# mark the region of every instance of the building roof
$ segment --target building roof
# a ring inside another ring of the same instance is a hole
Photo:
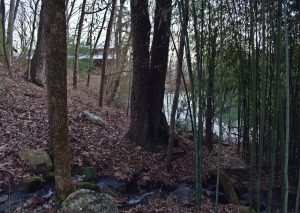
[[[96,54],[95,56],[94,54],[92,59],[95,60],[101,60],[103,59],[103,55],[101,54]],[[90,57],[90,55],[86,54],[84,55],[79,56],[79,60],[85,59],[89,59]],[[110,54],[110,55],[107,56],[107,59],[110,60],[115,59],[115,56],[114,56]]]

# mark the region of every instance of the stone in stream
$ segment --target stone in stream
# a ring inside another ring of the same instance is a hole
[[[187,185],[186,184],[182,184],[178,186],[175,191],[171,192],[169,196],[170,197],[178,201],[183,202],[187,202],[193,199],[195,194],[195,190]]]
[[[128,205],[136,205],[144,203],[147,199],[154,195],[154,192],[149,192],[145,193],[141,195],[136,195],[130,196],[128,201]]]
[[[216,186],[214,185],[215,186],[211,186],[203,190],[206,196],[207,196],[211,199],[215,200],[216,198]],[[220,191],[218,193],[218,199],[220,203],[226,203],[228,202],[228,198],[227,198],[226,194]]]
[[[45,150],[41,149],[37,149],[25,148],[21,150],[20,149],[19,155],[20,159],[26,164],[36,171],[41,172],[49,171],[52,167],[52,163],[48,154]]]
[[[8,195],[4,194],[6,195],[1,195],[0,198],[0,203],[3,203],[7,201],[8,199]]]
[[[123,181],[113,177],[106,177],[104,178],[100,178],[98,185],[100,188],[100,189],[104,191],[108,189],[120,192],[126,192],[127,186],[127,184]]]
[[[61,207],[60,213],[83,213],[81,212],[88,213],[116,213],[119,211],[118,210],[117,206],[112,197],[106,194],[102,193],[97,193],[93,191],[86,189],[79,189],[71,194],[66,198],[62,204],[62,209]]]

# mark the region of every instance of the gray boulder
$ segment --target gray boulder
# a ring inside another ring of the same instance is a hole
[[[223,161],[225,165],[223,169],[229,171],[246,171],[248,167],[247,166],[245,162],[239,158],[238,157],[230,156],[226,156],[221,160]]]
[[[100,117],[96,115],[85,110],[84,112],[83,110],[83,115],[89,120],[93,123],[97,125],[103,126],[103,127],[107,126],[107,124],[105,120],[104,120]]]
[[[19,152],[19,156],[22,161],[26,164],[30,166],[32,169],[43,172],[45,171],[49,171],[52,167],[52,163],[48,154],[46,151],[42,149],[38,149],[24,148]]]
[[[115,203],[112,197],[106,194],[102,193],[98,193],[94,191],[86,189],[79,189],[71,194],[66,198],[62,204],[62,207],[60,211],[62,213],[117,213],[118,211],[117,205]]]

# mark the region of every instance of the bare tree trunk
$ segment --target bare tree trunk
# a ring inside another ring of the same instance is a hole
[[[108,4],[107,7],[105,11],[102,23],[98,34],[95,42],[94,45],[91,55],[91,58],[93,58],[94,54],[95,51],[100,38],[102,34],[103,28],[104,30],[104,25],[105,23],[108,10],[109,6],[108,8]],[[87,86],[89,86],[90,82],[90,76],[91,70],[89,70],[87,80]]]
[[[38,32],[37,42],[33,57],[32,56],[30,67],[30,77],[32,82],[39,86],[43,87],[43,86],[45,82],[46,59],[46,45],[45,41],[46,37],[45,30],[45,19],[44,21],[45,1],[47,0],[42,0],[42,2],[40,14],[40,18]]]
[[[210,28],[209,45],[209,51],[208,56],[209,54],[208,65],[208,76],[207,91],[207,95],[206,116],[206,125],[205,134],[206,132],[205,140],[207,146],[210,153],[213,149],[213,123],[214,111],[213,107],[214,87],[214,78],[215,70],[216,64],[215,66],[216,52],[216,43],[217,33],[217,29],[216,27],[212,33]]]
[[[4,54],[5,60],[6,63],[9,76],[13,75],[12,74],[10,65],[7,51],[6,41],[6,37],[5,22],[5,1],[3,0],[1,0],[1,14],[2,30],[2,42]]]
[[[128,133],[128,137],[135,143],[142,146],[147,149],[150,144],[148,136],[149,128],[149,100],[148,96],[149,86],[149,64],[150,56],[149,51],[150,33],[151,27],[149,17],[148,4],[148,0],[131,0],[131,27],[133,39],[132,38],[133,60],[133,66],[132,81],[130,107],[130,124]]]
[[[29,49],[28,58],[28,64],[26,76],[27,80],[30,80],[30,76],[31,62],[31,54],[33,45],[35,30],[36,30],[36,26],[37,12],[37,11],[40,0],[37,0],[36,4],[35,2],[34,11],[34,17],[32,25],[32,29],[31,38]],[[41,18],[42,14],[42,12],[40,15]],[[39,20],[41,21],[41,19]],[[41,22],[39,23],[41,24]]]
[[[187,28],[188,16],[189,11],[188,10],[188,0],[185,0],[185,4],[182,24],[181,29],[180,39],[178,53],[178,58],[176,76],[176,85],[175,89],[174,96],[170,118],[169,139],[168,143],[168,147],[166,161],[166,167],[169,171],[170,167],[172,158],[174,142],[175,140],[175,127],[176,113],[178,104],[180,89],[183,70],[183,65],[184,47],[185,43],[184,32],[185,32]]]
[[[73,89],[77,89],[77,84],[78,78],[77,73],[78,75],[79,60],[79,56],[80,42],[82,31],[83,23],[85,14],[86,0],[83,0],[81,11],[81,14],[78,26],[78,31],[76,43],[74,57],[74,62],[73,79]]]
[[[66,16],[67,32],[67,42],[69,39],[69,24],[71,17],[73,14],[75,4],[76,0],[73,0],[70,5],[70,10],[68,10],[69,6],[68,8],[69,0],[66,0]]]
[[[168,59],[169,44],[171,17],[171,0],[166,0],[156,1],[154,24],[154,31],[151,52],[151,61],[149,64],[150,58],[149,53],[150,31],[151,27],[149,19],[148,6],[148,2],[132,0],[131,3],[132,25],[133,41],[133,76],[131,102],[131,106],[130,125],[128,133],[129,138],[134,142],[140,145],[145,149],[149,150],[153,150],[161,135],[164,131],[164,136],[168,136],[168,129],[166,119],[162,112],[164,93],[164,89]]]
[[[150,76],[149,100],[151,104],[150,111],[150,128],[149,132],[153,145],[159,141],[159,137],[161,118],[163,105],[165,86],[166,75],[168,62],[169,43],[170,37],[171,15],[172,0],[156,0],[156,4],[154,22],[154,31],[152,45],[151,49]]]
[[[47,35],[46,39],[47,49],[47,84],[48,100],[49,126],[50,150],[52,150],[54,162],[55,176],[55,182],[56,198],[59,200],[63,200],[72,192],[74,188],[71,175],[71,152],[68,139],[67,94],[67,55],[66,32],[65,3],[60,0],[50,0],[52,1],[45,0],[45,28]]]
[[[122,45],[122,19],[125,0],[120,0],[120,4],[119,9],[117,16],[116,21],[114,28],[115,28],[114,35],[114,47],[115,49],[114,54],[116,58],[113,64],[113,70],[115,70],[115,72],[120,72],[121,67],[120,62],[121,58],[123,54],[122,53],[123,49]],[[106,87],[106,92],[107,96],[109,96],[108,100],[107,102],[109,106],[112,101],[112,99],[111,99],[115,90],[115,85],[118,84],[118,80],[119,80],[121,75],[118,75],[117,73],[117,75],[113,77],[111,81],[110,88],[108,87]]]
[[[1,23],[0,30],[0,63],[3,63],[4,65],[5,59],[4,55],[3,42],[3,33],[4,33],[6,32],[3,32],[2,21],[2,15],[3,17],[2,12],[2,7],[0,4],[0,25]]]
[[[121,78],[122,72],[123,74],[124,69],[127,59],[127,55],[131,42],[131,37],[132,33],[130,33],[127,43],[122,49],[119,57],[120,57],[119,62],[118,60],[117,68],[116,70],[120,72],[116,77],[116,78],[113,83],[112,89],[110,97],[108,101],[108,104],[111,104],[114,99],[115,99],[119,86]]]
[[[110,44],[112,28],[114,16],[115,11],[116,7],[116,0],[112,0],[112,6],[110,18],[108,23],[106,36],[104,48],[103,53],[102,67],[101,74],[101,78],[99,94],[99,105],[100,107],[103,106],[103,100],[106,77],[105,75],[106,73],[107,61],[107,57]]]
[[[15,21],[17,16],[18,10],[20,4],[20,0],[16,0],[15,8],[14,11],[14,15],[13,19],[15,23]]]
[[[7,35],[6,43],[7,49],[7,57],[9,65],[10,67],[11,65],[13,43],[13,35],[14,21],[14,17],[16,2],[16,0],[11,0],[10,3],[10,7],[8,20]]]

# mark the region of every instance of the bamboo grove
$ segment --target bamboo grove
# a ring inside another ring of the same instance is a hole
[[[300,14],[300,7],[299,2],[286,0],[271,1],[263,0],[253,0],[245,1],[237,0],[193,1],[179,1],[174,13],[179,12],[181,26],[184,30],[184,8],[189,8],[192,17],[189,21],[187,31],[182,31],[185,35],[186,63],[190,81],[189,93],[195,139],[196,167],[196,205],[201,207],[201,200],[200,196],[202,180],[201,164],[203,153],[202,145],[206,145],[210,151],[212,140],[209,136],[211,131],[212,120],[216,119],[221,125],[224,112],[234,106],[237,110],[237,150],[250,164],[249,175],[250,205],[260,213],[260,192],[263,188],[262,183],[262,177],[267,175],[269,179],[267,213],[274,212],[271,205],[273,192],[276,183],[280,183],[281,189],[281,212],[288,212],[289,205],[299,211],[300,170],[299,166],[300,158],[300,92],[300,30],[299,26]],[[291,188],[298,192],[296,200],[291,201],[288,196]],[[222,128],[220,128],[220,142],[222,139]],[[216,209],[218,200],[216,195]],[[203,134],[205,130],[205,140]],[[222,148],[219,144],[218,149]]]

